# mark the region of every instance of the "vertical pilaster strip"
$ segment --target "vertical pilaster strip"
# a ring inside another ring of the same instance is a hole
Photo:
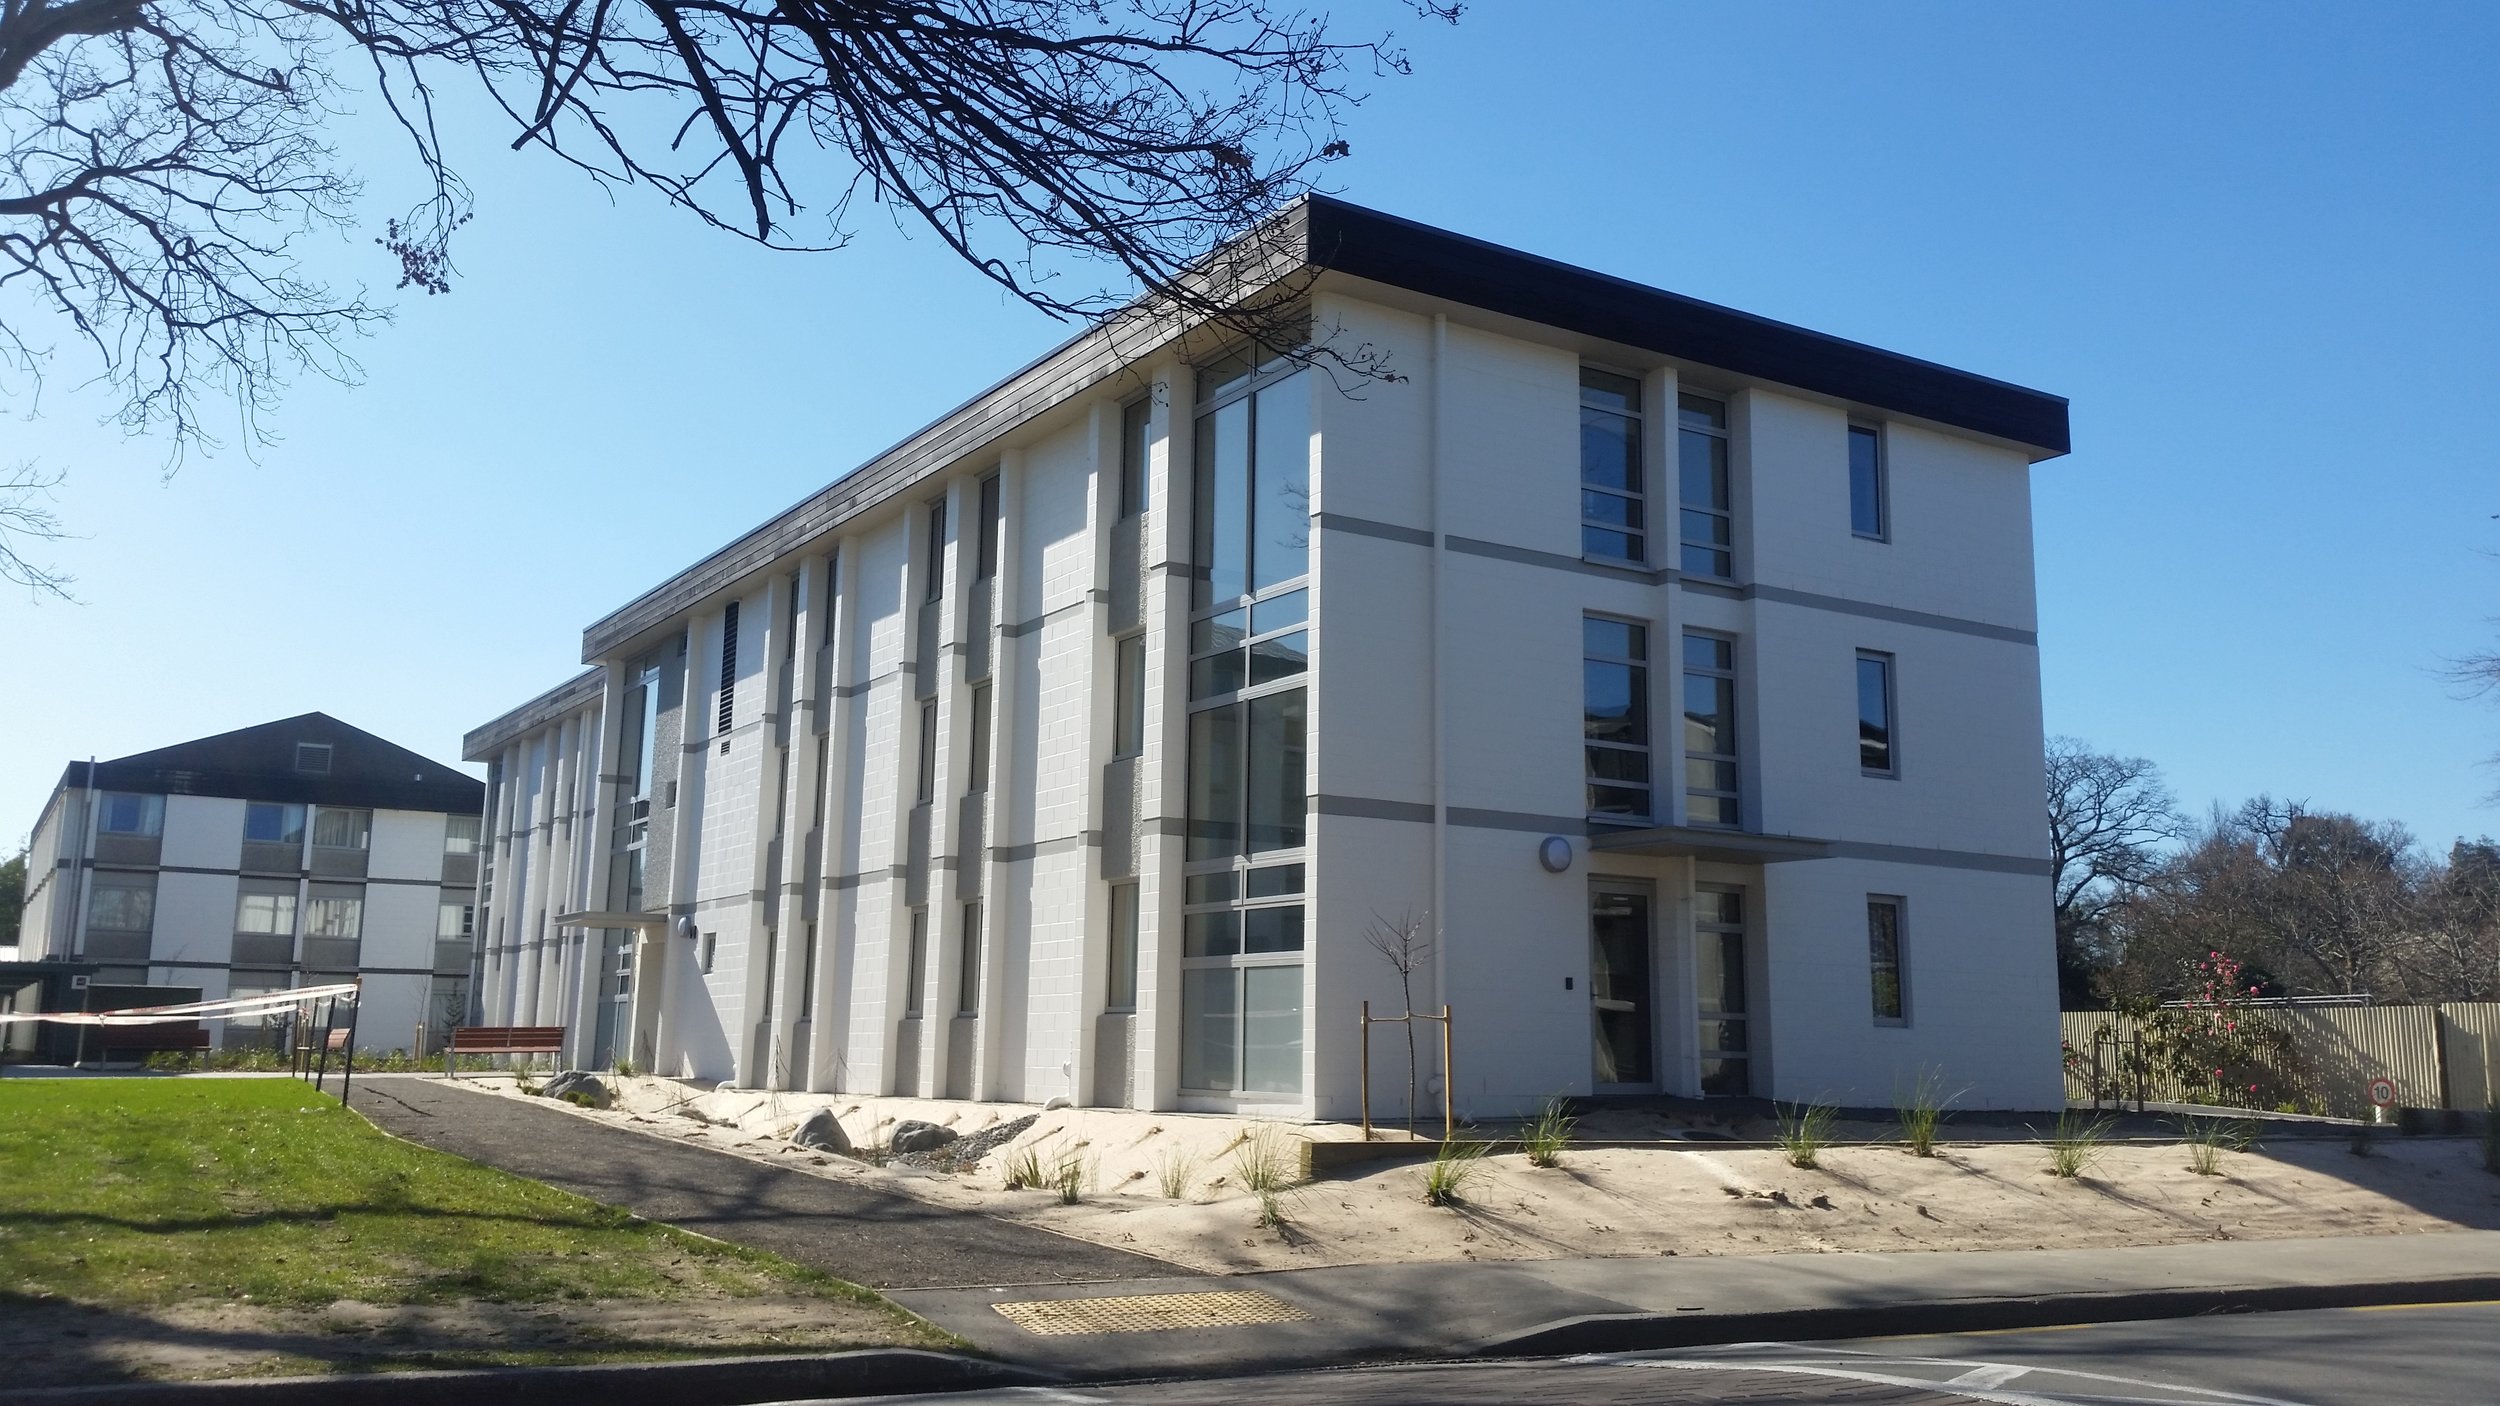
[[[809,1092],[828,1092],[857,1087],[846,1077],[851,1018],[855,1013],[855,984],[840,981],[841,973],[855,969],[859,951],[856,924],[839,922],[843,903],[832,887],[855,833],[864,835],[864,816],[855,814],[848,802],[851,784],[850,744],[863,704],[847,694],[857,670],[853,659],[857,632],[858,550],[848,544],[836,544],[832,565],[833,585],[824,630],[827,651],[823,701],[827,711],[822,745],[826,747],[824,820],[820,830],[819,969],[811,1016]]]
[[[949,1085],[952,1023],[958,1006],[953,996],[959,979],[963,860],[958,854],[965,748],[968,742],[965,635],[973,555],[966,547],[978,517],[977,480],[958,476],[945,490],[948,532],[935,658],[921,662],[922,669],[936,669],[937,753],[929,810],[923,894],[928,948],[922,999],[920,1080],[924,1097],[942,1097]]]
[[[1089,418],[1088,591],[1080,611],[1079,638],[1083,640],[1089,681],[1085,694],[1086,720],[1078,735],[1084,748],[1082,830],[1100,837],[1107,833],[1105,769],[1114,749],[1113,726],[1117,707],[1117,643],[1108,633],[1112,534],[1118,517],[1122,446],[1122,407],[1116,398],[1094,402]],[[1098,844],[1081,850],[1080,892],[1082,900],[1079,967],[1073,1013],[1073,1047],[1070,1051],[1068,1097],[1079,1105],[1094,1103],[1098,1034],[1107,997],[1110,885],[1103,875],[1103,852]]]
[[[811,993],[802,988],[809,936],[805,919],[808,823],[816,808],[817,759],[824,743],[814,727],[822,704],[815,661],[824,637],[824,559],[803,559],[792,585],[795,616],[794,637],[790,643],[791,695],[781,730],[785,743],[780,861],[770,898],[778,913],[776,992],[767,1057],[775,1088],[809,1088],[810,1072],[795,1060],[796,1027],[803,1018],[812,1022]],[[819,941],[825,924],[818,922]]]
[[[750,853],[740,906],[746,917],[746,957],[740,969],[736,1024],[730,1040],[736,1082],[744,1088],[771,1088],[770,1043],[763,1029],[777,994],[772,984],[773,955],[783,935],[774,930],[779,908],[768,897],[776,881],[771,869],[772,845],[781,806],[777,793],[781,760],[777,736],[778,674],[782,660],[788,585],[778,574],[767,578],[761,599],[753,692],[761,693],[761,701],[751,701],[753,760],[750,791],[755,814],[749,824]],[[735,786],[739,768],[731,767],[724,784]]]
[[[674,917],[694,914],[695,867],[698,794],[711,737],[703,702],[704,615],[693,615],[687,620],[681,699],[680,749],[676,762],[669,882],[671,922],[654,970],[638,986],[635,1001],[637,1030],[641,1029],[644,997],[650,1000],[654,1072],[668,1067],[687,1074],[682,1066],[675,989],[695,963],[695,954],[676,937]]]
[[[1004,451],[999,465],[1001,530],[988,643],[991,697],[988,789],[981,801],[989,810],[981,830],[983,853],[963,857],[965,865],[982,864],[980,917],[985,931],[982,936],[981,1017],[976,1028],[971,1096],[976,1099],[996,1099],[1002,1086],[999,1068],[1006,1022],[1000,1003],[1009,957],[1009,865],[991,859],[1006,846],[1019,810],[1031,814],[1033,798],[1017,795],[1013,779],[1024,758],[1010,758],[1007,744],[1018,735],[1013,721],[1022,705],[1023,650],[1039,648],[1039,636],[1017,637],[1009,632],[1027,608],[1021,589],[1026,458],[1021,448]],[[1034,953],[1033,905],[1029,871],[1022,904],[1024,935],[1021,954],[1029,972]],[[1039,1102],[1025,1089],[1027,1102]]]
[[[594,778],[582,824],[586,825],[589,863],[582,908],[594,910],[610,910],[613,857],[617,832],[617,807],[625,798],[620,783],[611,779],[619,762],[624,694],[627,686],[626,663],[614,659],[602,661],[602,695],[590,719],[589,735],[596,739],[586,775]],[[588,933],[570,1043],[577,1066],[592,1062],[600,1003],[608,999],[604,990],[609,929]],[[631,1025],[613,1030],[611,1060],[621,1053],[630,1059]]]
[[[1147,565],[1140,601],[1144,625],[1147,723],[1137,774],[1140,814],[1148,818],[1138,847],[1139,981],[1133,1102],[1140,1109],[1176,1107],[1179,1071],[1181,876],[1186,810],[1186,634],[1189,613],[1190,583],[1194,382],[1185,365],[1168,360],[1152,371],[1154,411],[1149,423],[1149,500],[1141,532],[1141,556]]]

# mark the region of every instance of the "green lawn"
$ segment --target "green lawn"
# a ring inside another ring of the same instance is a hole
[[[877,1306],[911,1337],[934,1345],[940,1338],[872,1293],[786,1261],[637,1220],[624,1211],[385,1136],[332,1099],[287,1079],[94,1079],[0,1081],[0,1294],[136,1308],[200,1299],[248,1299],[255,1304],[512,1302],[803,1295]]]

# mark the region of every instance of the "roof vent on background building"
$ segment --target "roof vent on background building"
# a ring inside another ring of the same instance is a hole
[[[325,775],[331,773],[333,749],[332,744],[300,743],[296,744],[294,766],[297,772],[319,775]]]

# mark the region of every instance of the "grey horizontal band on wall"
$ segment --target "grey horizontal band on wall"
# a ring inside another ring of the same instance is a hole
[[[1681,584],[1686,591],[1741,600],[1761,600],[1877,620],[2036,647],[2037,633],[2011,627],[1767,585],[1752,584],[1733,586],[1684,578]]]
[[[894,669],[854,683],[840,686],[832,691],[834,697],[844,699],[856,698],[881,684],[898,677],[915,673],[917,667],[908,661]]]
[[[1321,512],[1311,515],[1322,529],[1430,548],[1433,543],[1432,534],[1428,531],[1332,512]]]
[[[331,875],[302,870],[280,872],[168,865],[122,865],[88,859],[83,861],[84,865],[101,873],[167,873],[188,875],[282,880],[307,879],[313,883],[370,884],[447,888],[466,892],[475,889],[475,883],[446,882],[439,879],[409,878],[365,875]]]
[[[1081,833],[1018,845],[991,847],[988,851],[989,861],[1001,863],[1015,863],[1043,856],[1084,850],[1101,844],[1100,832],[1086,831]]]
[[[909,872],[906,866],[893,866],[886,869],[846,875],[828,876],[821,880],[821,886],[828,891],[840,891],[858,887],[875,879],[903,880],[908,878]]]
[[[1041,615],[1025,621],[1003,627],[1000,633],[1009,638],[1019,638],[1036,632],[1052,622],[1083,610],[1092,601],[1079,600],[1046,612]]]
[[[1831,843],[1830,857],[2044,877],[2054,873],[2054,865],[2047,859],[1952,850],[1841,841]]]
[[[1430,804],[1392,801],[1370,798],[1327,795],[1316,795],[1311,798],[1309,811],[1314,814],[1429,824],[1434,817]]]
[[[1450,807],[1444,812],[1448,824],[1462,828],[1485,829],[1526,833],[1580,835],[1587,833],[1589,824],[1584,817],[1563,817],[1470,808]]]
[[[1656,585],[1673,580],[1677,574],[1670,569],[1651,570],[1607,565],[1564,555],[1446,534],[1442,540],[1448,549],[1457,553],[1598,577],[1604,579]]]

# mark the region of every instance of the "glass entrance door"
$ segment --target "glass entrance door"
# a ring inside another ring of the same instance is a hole
[[[1590,992],[1593,1011],[1594,1079],[1600,1089],[1655,1088],[1654,1025],[1651,896],[1642,889],[1603,888],[1592,891]]]

